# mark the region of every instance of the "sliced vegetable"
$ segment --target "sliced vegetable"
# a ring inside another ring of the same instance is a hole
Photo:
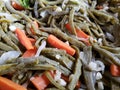
[[[30,6],[30,0],[19,0],[21,4],[24,8],[29,8]]]
[[[35,44],[36,40],[32,38],[29,38],[30,42],[34,45]]]
[[[50,83],[49,79],[48,79],[44,73],[40,76],[35,76],[30,79],[30,80],[38,90],[44,90]],[[54,75],[54,74],[50,72],[49,72],[53,77]]]
[[[76,27],[76,31],[77,37],[82,38],[84,38],[80,40],[84,41],[87,45],[90,45],[89,38],[90,36],[85,33],[81,30],[77,28]],[[66,24],[65,25],[66,29],[69,30],[70,34],[71,32],[72,31],[69,23],[68,23]]]
[[[5,51],[9,51],[14,50],[12,47],[7,45],[7,44],[0,42],[0,49]]]
[[[89,35],[88,35],[81,30],[80,30],[76,28],[76,32],[78,37],[83,38],[89,38]],[[68,23],[66,24],[65,25],[66,29],[70,31],[71,33],[71,28],[69,23]]]
[[[67,82],[70,82],[69,77],[62,74],[61,77],[63,79]],[[80,88],[81,82],[79,80],[76,85],[76,88]]]
[[[73,74],[70,75],[70,81],[68,85],[68,89],[70,90],[74,90],[76,86],[76,84],[77,84],[82,73],[82,69],[81,66],[82,68],[82,63],[80,59],[80,53],[79,55],[80,52],[78,48],[74,46],[74,48],[76,51],[76,60],[74,69]]]
[[[53,35],[51,35],[53,34],[49,35],[47,39],[48,43],[56,48],[66,50],[67,53],[71,55],[74,55],[75,54],[75,50],[67,44],[63,42]]]
[[[46,41],[42,41],[41,44],[38,49],[35,55],[35,57],[38,57],[43,49],[46,47]]]
[[[111,71],[112,76],[120,76],[120,67],[114,64],[111,64],[110,69],[110,73]]]
[[[85,33],[81,30],[76,28],[76,32],[78,37],[88,39],[90,36]]]
[[[12,5],[14,9],[19,10],[24,10],[24,6],[23,8],[21,5],[14,1],[12,1]]]
[[[4,53],[3,53],[0,58],[0,64],[4,64],[8,61],[6,60],[11,60],[19,57],[21,53],[18,51],[9,51]]]
[[[6,19],[7,20],[13,22],[17,21],[18,19],[16,17],[9,13],[0,12],[0,17],[5,17]]]
[[[46,71],[45,74],[46,76],[52,84],[60,90],[66,90],[65,87],[64,87],[55,81],[50,73]]]
[[[102,5],[97,5],[96,8],[98,10],[100,10],[104,8]]]
[[[23,31],[18,28],[16,28],[15,32],[20,42],[24,47],[25,45],[25,47],[27,50],[34,49],[34,48],[28,37],[26,36],[24,32],[21,32]]]
[[[35,21],[33,23],[35,26],[37,30],[39,27],[38,23]],[[33,32],[31,33],[35,35],[35,33],[32,27],[31,26],[30,31]]]
[[[37,76],[33,77],[30,79],[31,81],[38,90],[44,90],[49,84],[50,83],[48,79],[45,75],[41,75],[43,76]]]
[[[27,89],[19,85],[8,79],[0,76],[0,90],[27,90]]]
[[[30,57],[35,56],[36,52],[37,52],[37,48],[35,46],[34,49],[27,50],[22,56],[23,57]]]

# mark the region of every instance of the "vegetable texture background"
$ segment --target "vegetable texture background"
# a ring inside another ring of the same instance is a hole
[[[120,0],[0,0],[0,90],[120,90]]]

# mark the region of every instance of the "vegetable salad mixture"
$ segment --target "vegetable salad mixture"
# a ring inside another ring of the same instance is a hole
[[[120,90],[120,0],[0,0],[0,90]]]

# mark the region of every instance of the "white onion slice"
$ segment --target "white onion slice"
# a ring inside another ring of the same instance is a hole
[[[39,47],[36,53],[35,57],[38,57],[43,49],[46,47],[46,41],[43,41],[41,45]]]
[[[98,61],[93,61],[95,62],[91,61],[88,66],[91,70],[96,71],[102,71],[103,74],[105,67],[106,66],[102,63],[104,62]]]
[[[18,58],[21,53],[18,51],[10,51],[3,53],[0,58],[0,64],[2,64],[6,63],[7,60],[12,60],[10,59]]]
[[[0,16],[5,16],[5,18],[13,22],[13,21],[17,21],[17,19],[12,15],[8,13],[0,13]]]
[[[97,72],[96,76],[96,80],[98,80],[102,79],[102,74],[99,72]]]
[[[104,90],[104,86],[102,81],[99,81],[98,84],[98,89],[100,90]]]

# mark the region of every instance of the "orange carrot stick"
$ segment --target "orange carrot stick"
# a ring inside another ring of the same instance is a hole
[[[81,40],[89,46],[90,45],[89,38],[90,36],[85,33],[81,30],[76,28],[77,37],[82,38],[83,38],[85,39]],[[66,24],[65,25],[66,29],[69,30],[70,33],[72,31],[69,23],[68,23]]]
[[[89,39],[87,38],[91,37],[85,33],[81,30],[76,28],[76,32],[78,37],[81,38]]]
[[[27,50],[22,56],[23,57],[30,57],[35,56],[36,52],[37,52],[37,48],[35,46],[34,49]]]
[[[12,5],[14,9],[19,10],[24,10],[24,7],[23,7],[19,4],[13,1],[12,0]]]
[[[110,67],[110,71],[113,77],[114,76],[120,76],[120,67],[116,66],[118,65],[113,64],[112,63]]]
[[[50,83],[49,79],[48,79],[44,73],[40,76],[35,76],[30,79],[30,80],[38,90],[44,90]],[[54,77],[54,73],[50,72],[49,72],[52,76],[53,77]]]
[[[75,53],[75,49],[74,49],[67,44],[63,42],[53,35],[52,34],[48,36],[47,40],[49,44],[56,48],[66,50],[67,53],[71,55],[74,55]]]
[[[72,31],[72,30],[69,23],[65,24],[66,29],[69,30],[70,34]]]
[[[81,38],[89,38],[90,36],[83,32],[83,31],[76,28],[76,32],[78,37]],[[70,31],[71,33],[71,28],[69,23],[68,23],[66,24],[65,25],[66,29]]]
[[[20,85],[19,85],[12,81],[6,78],[0,76],[0,90],[27,90],[27,89],[23,87]]]
[[[35,26],[37,30],[39,27],[38,23],[35,21],[33,23]],[[35,34],[35,33],[32,27],[31,26],[30,31],[33,33],[31,34]]]
[[[25,34],[25,33],[20,30],[21,29],[16,28],[15,32],[20,42],[23,46],[26,46],[24,47],[28,50],[35,48],[32,46],[32,44],[29,39]]]
[[[30,79],[31,81],[38,90],[43,90],[48,86],[50,82],[46,76],[44,75],[40,76],[33,77]]]
[[[30,42],[33,44],[35,44],[36,40],[32,38],[29,38]]]

